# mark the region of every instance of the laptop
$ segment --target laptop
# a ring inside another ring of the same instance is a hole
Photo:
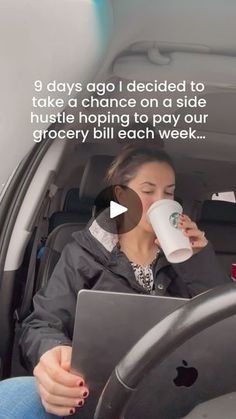
[[[200,333],[184,344],[158,366],[154,367],[150,373],[140,384],[130,401],[124,419],[179,419],[184,417],[198,404],[226,393],[230,393],[236,390],[236,336],[235,332],[236,316],[232,316]],[[115,367],[123,357],[142,336],[159,321],[189,300],[185,299],[133,294],[128,294],[88,290],[81,290],[78,295],[73,341],[72,362],[72,370],[83,376],[90,390],[90,395],[85,404],[79,411],[78,417],[82,419],[92,419],[94,414],[97,403],[105,384]]]

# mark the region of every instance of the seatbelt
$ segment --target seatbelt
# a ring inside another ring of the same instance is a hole
[[[35,226],[35,234],[32,247],[29,264],[27,276],[25,284],[24,292],[21,305],[19,309],[16,309],[14,315],[18,322],[20,322],[29,314],[33,295],[34,291],[36,268],[37,252],[38,244],[40,237],[40,224],[42,220],[49,202],[50,204],[51,196],[49,192],[48,192],[44,199],[39,212],[36,219]]]

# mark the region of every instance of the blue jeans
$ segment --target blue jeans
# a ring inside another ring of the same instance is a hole
[[[0,419],[59,419],[59,417],[46,412],[42,404],[36,388],[36,381],[34,377],[17,377],[9,379],[0,382]],[[221,419],[224,417],[228,419],[235,419],[236,415],[236,392],[224,395],[215,399],[206,402],[199,405],[190,413],[182,419],[201,419],[205,417],[209,419]]]
[[[18,377],[9,379],[0,382],[0,419],[58,419],[59,417],[46,412],[41,402],[41,400],[36,387],[36,381],[34,377]]]

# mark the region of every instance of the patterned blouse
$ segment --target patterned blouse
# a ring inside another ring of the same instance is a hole
[[[133,262],[130,262],[132,267],[133,268],[136,280],[143,288],[151,294],[155,294],[154,287],[153,267],[159,254],[158,250],[157,255],[153,261],[148,265],[144,266]]]
[[[154,287],[153,267],[155,262],[158,257],[160,250],[158,250],[155,258],[152,263],[146,266],[141,265],[133,262],[130,262],[134,272],[136,280],[143,288],[151,294],[155,294]],[[103,245],[107,251],[111,252],[116,245],[121,251],[118,235],[109,233],[101,228],[98,223],[94,221],[89,229],[92,235],[98,239]]]

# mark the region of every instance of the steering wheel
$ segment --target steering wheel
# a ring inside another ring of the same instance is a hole
[[[180,346],[195,335],[205,329],[214,324],[231,316],[236,313],[236,285],[231,283],[228,285],[215,288],[196,297],[173,312],[157,324],[144,335],[132,348],[116,367],[110,377],[101,395],[96,408],[94,419],[124,419],[126,407],[131,396],[144,376],[149,372],[154,365],[158,365]]]

